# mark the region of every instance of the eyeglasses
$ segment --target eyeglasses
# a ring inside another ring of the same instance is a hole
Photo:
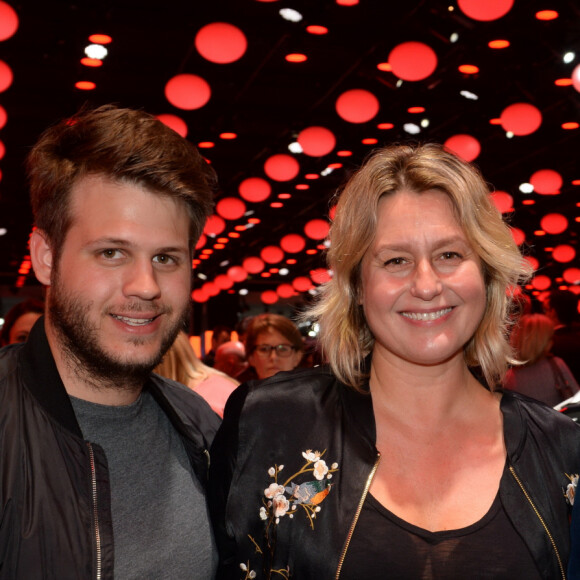
[[[272,351],[274,350],[278,356],[284,358],[288,357],[292,354],[296,347],[286,344],[279,344],[274,346],[266,344],[262,344],[256,346],[254,350],[261,357],[269,357]]]

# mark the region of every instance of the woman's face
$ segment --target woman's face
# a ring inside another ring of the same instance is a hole
[[[290,356],[284,357],[280,356],[276,349],[271,349],[269,353],[265,356],[255,350],[249,355],[248,360],[251,366],[253,366],[259,378],[264,379],[272,376],[281,371],[288,371],[297,367],[301,359],[302,353],[293,349]],[[292,344],[284,335],[271,328],[266,331],[258,334],[255,345],[258,347],[262,345],[274,346],[283,345],[292,346]]]
[[[8,340],[9,338],[9,344],[25,342],[28,338],[31,329],[35,322],[40,318],[41,314],[36,312],[27,312],[20,316],[15,322],[10,330]]]
[[[471,246],[454,215],[451,201],[444,193],[433,190],[419,194],[403,190],[380,199],[378,210],[378,219],[376,237],[363,258],[361,271],[362,289],[360,302],[364,310],[368,325],[375,338],[373,355],[398,364],[425,365],[436,365],[462,356],[464,347],[476,330],[484,314],[486,301],[486,292],[480,259]]]

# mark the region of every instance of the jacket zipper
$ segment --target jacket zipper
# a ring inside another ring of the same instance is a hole
[[[554,539],[545,522],[518,476],[512,466],[509,467],[510,472],[516,481],[534,511],[545,531],[551,543],[555,553],[563,580],[566,580],[566,576],[563,564],[557,547]]]
[[[353,520],[349,530],[345,545],[341,554],[338,565],[335,577],[335,580],[339,579],[341,571],[354,530],[357,523],[373,479],[379,464],[381,456],[379,451],[378,453],[373,467],[368,477]]]
[[[101,542],[98,511],[96,472],[94,456],[94,452],[91,444],[87,443],[90,457],[91,479],[93,510],[93,516],[95,537],[96,557],[96,580],[101,580],[102,574],[102,563]]]

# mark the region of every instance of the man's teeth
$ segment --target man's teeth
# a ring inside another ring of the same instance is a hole
[[[444,309],[432,312],[425,312],[421,313],[417,312],[403,312],[402,315],[413,320],[424,321],[430,321],[435,320],[441,317],[450,312],[451,312],[452,308],[450,307]]]
[[[154,319],[152,318],[148,319],[136,318],[132,318],[123,316],[113,315],[112,316],[117,319],[129,325],[135,326],[139,326],[144,325],[151,323]]]

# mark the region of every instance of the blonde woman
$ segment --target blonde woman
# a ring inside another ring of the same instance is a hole
[[[550,350],[552,345],[554,333],[554,323],[549,317],[543,314],[528,314],[522,316],[513,331],[511,342],[519,359],[525,363],[521,366],[516,366],[508,371],[505,381],[505,387],[544,402],[550,406],[554,406],[570,397],[580,389],[569,368],[561,358],[551,355]]]

